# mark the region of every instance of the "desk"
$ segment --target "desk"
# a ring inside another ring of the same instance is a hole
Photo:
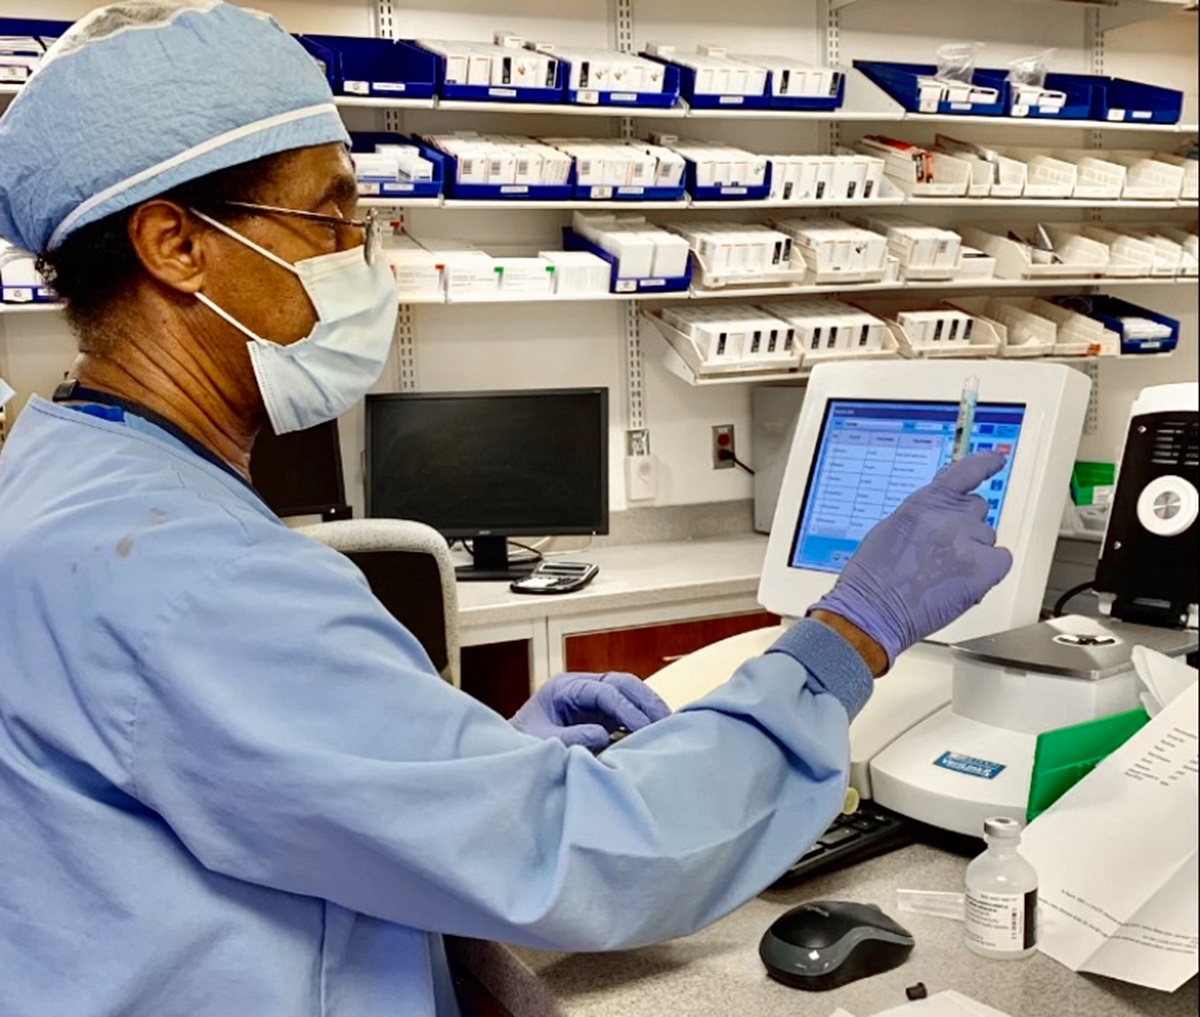
[[[904,988],[921,980],[932,993],[952,988],[1016,1017],[1196,1017],[1197,979],[1170,995],[1103,978],[1076,974],[1040,953],[1023,961],[1001,962],[975,957],[962,944],[962,924],[955,921],[897,911],[896,888],[960,890],[967,859],[922,844],[913,846],[807,882],[789,891],[769,891],[698,934],[661,945],[610,954],[560,954],[467,941],[454,941],[451,947],[514,1017],[827,1017],[840,1005],[858,1017],[866,1017],[906,1002]],[[774,919],[792,906],[814,899],[851,899],[878,904],[913,932],[918,944],[907,962],[896,970],[826,993],[810,994],[770,981],[756,953],[760,936]]]
[[[756,533],[728,537],[601,547],[568,555],[600,565],[598,577],[581,591],[559,596],[515,595],[504,582],[459,582],[458,587],[460,639],[464,648],[521,640],[530,643],[530,673],[534,688],[565,669],[564,639],[573,634],[760,611],[757,591],[768,539]]]

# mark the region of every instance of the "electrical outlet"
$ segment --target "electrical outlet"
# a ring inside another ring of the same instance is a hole
[[[712,455],[713,469],[732,469],[734,465],[733,458],[736,453],[734,424],[712,425]],[[722,452],[729,452],[728,456],[722,458]]]

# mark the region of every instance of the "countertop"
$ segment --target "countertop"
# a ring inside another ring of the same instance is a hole
[[[1041,953],[1023,960],[1003,962],[979,958],[963,946],[961,922],[898,911],[895,889],[960,890],[967,859],[935,847],[918,844],[843,870],[814,878],[789,891],[768,891],[700,933],[657,946],[606,954],[560,954],[468,941],[454,941],[456,952],[514,1017],[829,1017],[839,1005],[858,1017],[866,1017],[906,1002],[905,987],[923,981],[931,994],[952,988],[1014,1017],[1196,1017],[1197,979],[1170,995],[1096,976],[1076,974]],[[847,899],[878,904],[914,934],[918,944],[904,966],[827,993],[811,994],[770,981],[757,954],[759,938],[773,920],[792,906],[818,899]]]
[[[591,561],[601,566],[598,576],[583,590],[553,597],[511,593],[506,582],[458,582],[457,587],[460,626],[465,628],[651,606],[657,604],[754,595],[757,591],[768,539],[756,533],[735,536],[593,548],[563,555],[565,559]]]

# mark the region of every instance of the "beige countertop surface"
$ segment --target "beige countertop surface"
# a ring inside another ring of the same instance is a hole
[[[1015,1017],[1197,1017],[1197,979],[1169,995],[1097,976],[1076,974],[1041,953],[1024,960],[1004,962],[978,958],[963,946],[961,922],[898,911],[896,888],[960,891],[967,859],[935,847],[918,844],[840,871],[817,877],[786,891],[768,891],[716,923],[692,936],[641,949],[603,954],[562,954],[458,940],[453,946],[513,1017],[827,1017],[841,1006],[857,1017],[868,1017],[906,1002],[905,988],[922,981],[931,995],[950,988]],[[875,902],[913,933],[918,944],[902,967],[829,992],[807,993],[769,980],[756,950],[763,931],[790,907],[819,898]]]
[[[568,553],[564,558],[594,562],[601,567],[598,576],[584,589],[560,596],[537,596],[512,593],[505,582],[458,582],[457,587],[460,627],[469,628],[561,616],[589,614],[685,601],[756,595],[768,539],[759,533],[733,536],[603,547]]]

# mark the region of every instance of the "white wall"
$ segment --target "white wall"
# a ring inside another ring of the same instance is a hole
[[[418,386],[432,390],[473,390],[508,387],[606,385],[611,389],[613,509],[625,508],[621,462],[626,418],[622,303],[424,308],[415,309]],[[929,60],[941,40],[985,39],[979,60],[993,66],[1053,46],[1055,68],[1085,71],[1084,38],[1089,8],[1072,4],[1010,0],[860,0],[842,10],[842,57]],[[709,425],[734,423],[743,459],[754,462],[750,439],[750,386],[687,387],[659,364],[662,342],[652,329],[645,328],[645,403],[653,450],[662,462],[659,506],[742,500],[751,496],[750,479],[737,470],[712,471],[709,452]],[[720,0],[634,0],[636,41],[717,42],[735,50],[788,51],[816,61],[820,54],[815,0]],[[396,8],[399,35],[486,38],[497,27],[580,45],[611,44],[610,0],[511,0],[502,11],[488,0],[425,1]],[[1120,293],[1184,320],[1183,347],[1174,359],[1105,365],[1101,370],[1102,427],[1081,446],[1082,458],[1112,458],[1123,437],[1130,401],[1143,384],[1197,377],[1196,296],[1192,287],[1149,287]],[[1188,119],[1196,119],[1196,17],[1179,14],[1112,32],[1108,41],[1108,71],[1188,90]],[[48,393],[71,361],[73,345],[56,315],[0,315],[0,372],[16,387],[21,402],[31,392]],[[414,233],[541,245],[555,244],[566,213],[515,209],[492,212],[414,210],[408,223]],[[251,5],[274,13],[290,31],[372,35],[375,4],[365,0],[255,0]],[[487,116],[409,111],[402,122],[406,132],[469,127],[527,133],[614,133],[617,120],[493,114]],[[774,121],[692,121],[686,129],[695,136],[723,138],[763,150],[815,151],[820,142],[818,127]],[[88,0],[0,0],[0,16],[77,18],[94,5]],[[352,490],[360,481],[361,411],[343,421],[347,478]],[[382,129],[382,116],[371,111],[349,111],[346,118],[353,129]],[[1144,136],[1109,134],[1109,141],[1133,147],[1151,143]],[[952,222],[976,213],[930,213],[930,221]],[[883,125],[846,125],[845,136],[884,129]],[[906,129],[902,135],[920,141],[935,129]],[[1003,139],[1030,141],[1029,133],[1009,131]],[[396,387],[394,372],[381,381],[381,389]],[[638,124],[644,132],[657,126],[649,119]],[[1001,137],[989,126],[985,137]]]

